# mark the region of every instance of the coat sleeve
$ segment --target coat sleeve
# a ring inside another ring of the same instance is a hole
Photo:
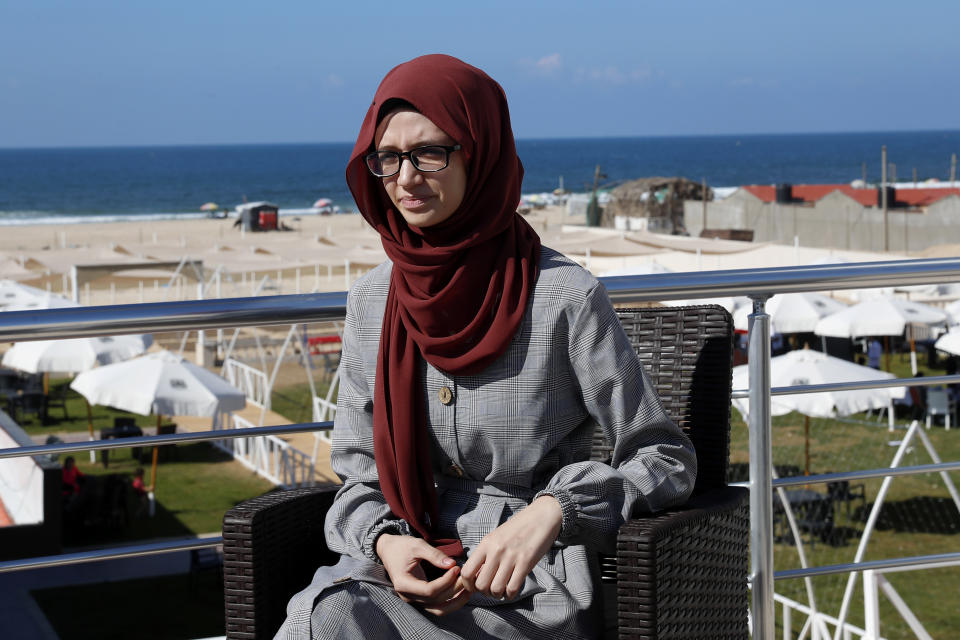
[[[582,544],[609,551],[620,526],[634,514],[659,510],[684,502],[692,491],[696,475],[696,457],[691,442],[666,414],[625,333],[603,287],[598,282],[588,293],[582,307],[571,312],[568,345],[570,367],[585,409],[602,428],[613,449],[611,465],[593,461],[576,462],[562,467],[551,479],[542,493],[554,496],[560,504],[563,516],[559,543]]]
[[[406,522],[393,516],[380,488],[373,450],[373,390],[365,375],[357,310],[361,308],[363,295],[354,288],[349,294],[342,343],[339,389],[331,452],[331,466],[341,479],[343,484],[326,516],[325,535],[329,548],[338,553],[380,562],[375,551],[375,542],[380,533],[411,534]]]

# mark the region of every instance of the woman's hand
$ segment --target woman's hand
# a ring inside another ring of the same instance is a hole
[[[479,592],[499,599],[516,597],[523,585],[526,577],[549,549],[558,536],[562,525],[562,513],[559,503],[551,496],[542,496],[484,537],[461,569],[461,581],[469,592]]]
[[[384,566],[399,597],[406,602],[420,606],[423,610],[438,616],[450,613],[462,607],[470,597],[470,592],[464,589],[459,579],[460,569],[453,558],[447,556],[421,538],[388,534],[378,536],[376,544],[376,551]],[[438,568],[447,570],[442,576],[431,581],[427,580],[420,562],[427,562]]]

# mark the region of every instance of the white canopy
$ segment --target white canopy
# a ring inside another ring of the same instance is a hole
[[[106,405],[140,414],[212,416],[218,413],[243,409],[246,402],[244,394],[216,375],[167,351],[161,351],[124,362],[99,367],[78,375],[70,386],[93,404]]]
[[[815,334],[831,337],[889,336],[902,334],[909,323],[930,326],[947,323],[947,314],[936,308],[915,302],[893,297],[884,297],[864,301],[821,319],[815,327]]]
[[[955,328],[939,337],[933,346],[937,349],[953,355],[960,355],[960,328]]]
[[[765,310],[771,317],[771,330],[776,333],[791,333],[812,332],[821,318],[845,309],[846,305],[822,294],[807,292],[803,293],[791,293],[774,295],[765,305]],[[735,329],[748,330],[748,317],[752,311],[752,305],[745,305],[738,308],[734,315]]]
[[[2,365],[30,373],[49,372],[80,372],[89,370],[98,364],[104,365],[129,359],[144,353],[154,340],[150,334],[109,337],[89,337],[73,339],[51,340],[17,343],[3,355]]]
[[[872,380],[883,380],[896,378],[893,374],[862,366],[809,349],[800,349],[770,359],[770,373],[771,387],[778,387]],[[891,398],[902,398],[906,392],[905,387],[782,395],[771,397],[771,415],[783,415],[795,410],[811,417],[832,417],[848,415],[870,409],[888,407]],[[733,369],[733,388],[738,389],[748,388],[748,365],[740,365]],[[745,417],[749,412],[749,401],[745,398],[735,398],[732,403]]]

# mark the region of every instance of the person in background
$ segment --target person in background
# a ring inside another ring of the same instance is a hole
[[[73,456],[69,456],[65,458],[62,470],[62,492],[65,497],[76,496],[80,494],[80,486],[84,479],[84,475],[76,466],[75,460]]]
[[[150,494],[153,490],[153,485],[145,485],[144,480],[144,471],[143,467],[137,467],[134,473],[134,477],[131,484],[136,500],[135,517],[139,517],[150,511]]]
[[[883,351],[880,341],[876,338],[872,338],[869,342],[867,351],[868,361],[868,366],[878,370],[881,368],[881,358]]]

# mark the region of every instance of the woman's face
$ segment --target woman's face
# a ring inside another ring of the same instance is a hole
[[[462,151],[451,151],[448,167],[436,172],[422,172],[416,169],[407,156],[402,159],[399,173],[381,180],[388,196],[409,225],[423,228],[439,224],[452,216],[461,203],[466,189],[467,174]],[[376,129],[374,143],[376,150],[405,152],[426,145],[454,145],[458,142],[454,140],[424,115],[410,109],[397,109],[386,115]]]

